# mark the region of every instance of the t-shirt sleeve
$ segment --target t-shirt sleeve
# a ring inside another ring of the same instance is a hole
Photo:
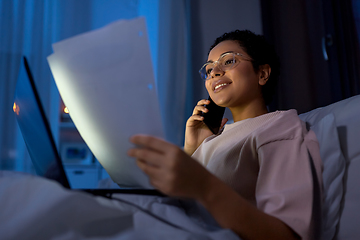
[[[280,140],[267,143],[258,148],[259,171],[256,189],[256,197],[257,207],[264,212],[281,220],[295,231],[299,235],[304,239],[308,239],[310,235],[310,228],[312,215],[313,199],[313,175],[311,171],[311,161],[307,147],[302,137],[289,140]]]

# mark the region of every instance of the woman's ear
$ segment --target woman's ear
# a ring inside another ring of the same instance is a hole
[[[266,64],[259,66],[259,85],[263,86],[264,85],[265,85],[269,78],[271,73],[271,68],[269,64]]]

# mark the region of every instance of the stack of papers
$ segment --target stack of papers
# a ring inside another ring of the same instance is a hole
[[[129,141],[129,137],[135,134],[146,134],[163,137],[163,132],[157,95],[149,48],[146,26],[144,17],[131,20],[123,20],[112,23],[100,29],[82,34],[57,43],[53,44],[54,53],[47,58],[57,86],[63,101],[67,108],[74,123],[80,134],[97,159],[109,174],[114,182],[124,187],[131,187],[152,188],[147,177],[137,166],[134,159],[127,156],[126,152],[132,145]]]

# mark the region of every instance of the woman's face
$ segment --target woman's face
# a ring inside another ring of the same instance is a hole
[[[258,98],[262,98],[259,73],[256,73],[251,62],[244,60],[240,57],[236,58],[241,61],[231,69],[225,72],[215,66],[211,73],[211,77],[205,83],[206,88],[210,96],[217,105],[230,108],[235,107],[243,106],[250,103]],[[209,52],[208,61],[216,62],[223,53],[230,52],[239,53],[248,58],[250,57],[240,46],[236,41],[229,40],[219,43]]]

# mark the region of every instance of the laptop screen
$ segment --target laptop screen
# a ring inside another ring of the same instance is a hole
[[[65,188],[70,188],[70,186],[64,171],[58,151],[43,107],[31,72],[26,58],[24,57],[21,64],[16,89],[13,109],[23,137],[36,172],[40,176],[52,179],[62,184]]]

